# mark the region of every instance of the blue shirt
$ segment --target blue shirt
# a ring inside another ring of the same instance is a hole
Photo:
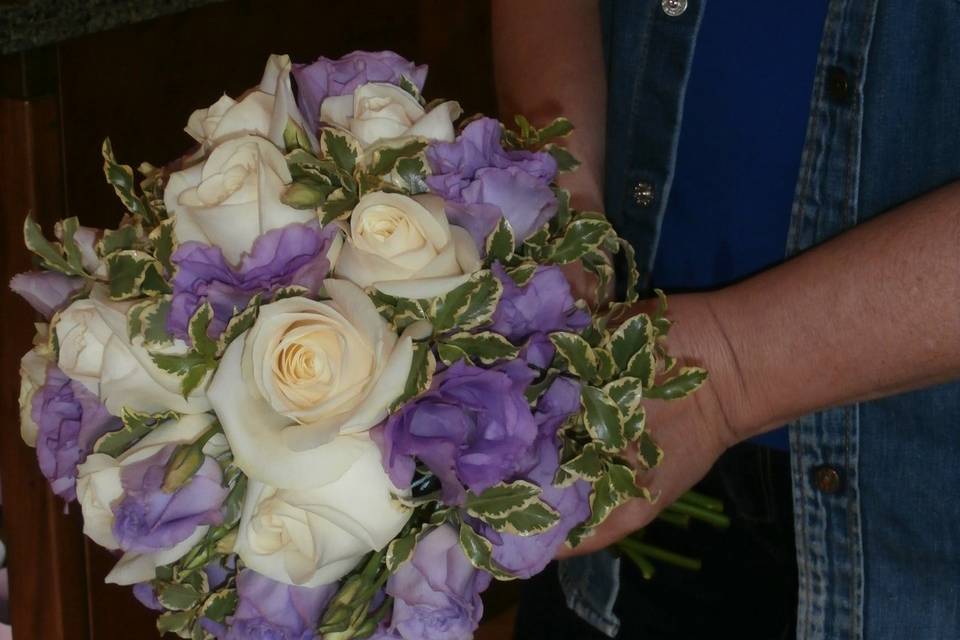
[[[759,3],[754,0],[726,0],[706,5],[694,51],[690,76],[686,89],[673,184],[668,199],[652,273],[652,285],[666,291],[701,290],[727,285],[784,260],[788,227],[806,129],[818,48],[826,11],[827,0],[783,0]],[[752,439],[758,443],[784,450],[789,447],[786,427]]]

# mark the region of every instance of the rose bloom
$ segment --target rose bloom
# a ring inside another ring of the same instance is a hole
[[[119,416],[124,407],[138,411],[151,413],[169,410],[190,414],[206,412],[210,409],[202,384],[185,399],[180,390],[180,378],[166,372],[157,366],[144,346],[142,337],[129,338],[127,312],[134,302],[120,302],[111,300],[105,286],[97,284],[93,288],[89,298],[76,301],[61,313],[54,327],[60,345],[58,366],[70,378],[81,383],[98,396],[111,414]],[[187,345],[178,339],[165,353],[186,353]]]
[[[338,477],[323,485],[306,489],[279,489],[251,480],[248,486],[235,550],[245,565],[275,580],[288,584],[312,587],[336,581],[355,567],[368,552],[384,548],[400,531],[409,517],[409,511],[391,498],[391,493],[401,493],[391,483],[381,464],[379,450],[366,433],[340,436],[321,447],[332,457],[342,452],[353,461]]]
[[[441,199],[435,196],[425,195],[410,197],[395,193],[375,192],[362,197],[351,215],[347,239],[340,253],[336,273],[362,287],[372,286],[391,295],[412,298],[423,298],[441,295],[464,283],[481,265],[479,254],[470,235],[462,229],[448,224]]]
[[[226,140],[246,135],[254,135],[266,138],[279,147],[283,147],[283,133],[290,120],[302,127],[310,139],[315,142],[313,134],[297,107],[290,82],[291,62],[288,55],[271,55],[266,65],[260,84],[237,102],[225,94],[210,107],[193,111],[184,130],[201,145],[197,158],[201,157],[216,145]]]
[[[387,408],[404,389],[412,360],[413,347],[410,336],[398,337],[370,300],[354,283],[327,279],[324,286],[331,299],[323,302],[294,297],[262,306],[255,325],[229,345],[211,383],[208,394],[234,452],[236,463],[249,477],[275,487],[297,489],[320,486],[341,476],[362,453],[361,446],[326,447],[337,435],[362,432],[386,418]]]
[[[360,86],[351,94],[325,98],[320,109],[320,121],[349,130],[365,147],[379,141],[405,137],[420,137],[432,140],[451,142],[455,139],[453,122],[463,112],[456,101],[443,102],[428,112],[407,91],[389,83],[368,83]]]
[[[165,188],[164,199],[168,211],[174,214],[174,236],[178,243],[194,241],[219,247],[230,264],[238,265],[243,254],[251,250],[256,239],[268,231],[296,223],[304,224],[316,219],[315,211],[294,209],[281,202],[281,197],[292,180],[285,158],[279,149],[267,139],[256,136],[244,136],[228,140],[217,146],[203,162],[171,175]]]

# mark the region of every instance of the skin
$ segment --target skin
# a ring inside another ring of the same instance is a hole
[[[639,498],[621,507],[577,550],[563,549],[561,557],[597,551],[645,525],[663,508],[700,480],[723,452],[732,445],[814,411],[933,385],[960,377],[960,182],[953,183],[895,208],[777,266],[733,286],[709,292],[671,296],[670,316],[675,322],[667,345],[673,354],[710,370],[710,379],[697,394],[674,402],[651,401],[646,405],[652,433],[665,452],[665,464],[637,478],[660,497],[653,505]],[[493,0],[494,59],[502,116],[521,112],[540,125],[562,113],[577,125],[569,147],[585,164],[567,184],[580,208],[600,209],[606,87],[601,52],[598,10],[596,0]],[[590,284],[582,274],[570,273],[575,290],[583,291]]]

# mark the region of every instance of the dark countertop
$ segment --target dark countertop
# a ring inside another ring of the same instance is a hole
[[[107,30],[119,26],[130,24],[224,0],[0,0],[0,54],[14,53],[84,35]]]

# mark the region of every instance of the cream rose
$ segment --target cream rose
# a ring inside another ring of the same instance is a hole
[[[361,454],[361,448],[344,444],[335,448],[325,446],[338,435],[365,431],[386,417],[388,405],[402,393],[412,361],[413,348],[411,336],[399,337],[381,317],[370,299],[356,286],[346,281],[327,280],[324,287],[332,299],[320,302],[302,298],[285,299],[263,306],[253,327],[229,345],[207,392],[233,451],[236,463],[250,478],[284,489],[302,489],[323,485],[341,476]]]
[[[363,145],[370,145],[378,141],[402,137],[421,137],[430,140],[452,142],[455,137],[453,121],[460,116],[462,110],[457,102],[449,101],[441,103],[428,112],[406,91],[394,85],[385,83],[368,83],[360,86],[351,94],[328,97],[321,103],[320,114],[321,121],[349,130]]]
[[[119,545],[113,533],[114,514],[111,507],[123,496],[120,474],[124,467],[150,457],[167,445],[192,442],[206,430],[214,419],[212,415],[200,414],[169,421],[157,427],[117,459],[104,454],[92,454],[78,467],[77,498],[83,513],[83,532],[99,545],[112,550],[118,549]],[[170,549],[153,553],[125,553],[107,576],[106,582],[126,585],[154,578],[156,567],[174,562],[187,553],[206,533],[208,526],[198,526],[190,536]],[[204,453],[215,456],[224,450],[223,441],[212,438],[204,448]]]
[[[362,197],[351,215],[348,232],[336,266],[336,274],[363,287],[372,286],[391,295],[412,298],[426,298],[444,294],[467,280],[482,264],[475,244],[468,232],[459,227],[449,225],[444,210],[442,198],[431,195],[409,196],[375,191]]]
[[[22,439],[27,445],[32,447],[36,446],[38,427],[32,416],[32,410],[33,398],[37,390],[43,386],[46,380],[46,372],[50,362],[43,347],[35,347],[26,353],[21,360],[20,369],[21,386],[18,401],[20,412],[20,431]]]
[[[165,189],[164,197],[167,209],[175,214],[174,235],[178,242],[195,241],[220,247],[228,262],[238,264],[243,253],[248,252],[257,238],[265,232],[295,223],[304,223],[317,218],[313,210],[298,210],[281,203],[281,196],[292,179],[283,154],[267,139],[255,136],[243,136],[226,141],[216,147],[202,164],[172,174]]]
[[[383,469],[379,448],[364,433],[340,436],[322,447],[329,450],[334,457],[341,448],[354,461],[337,479],[318,487],[298,490],[282,490],[251,480],[248,485],[235,550],[245,565],[275,580],[289,584],[312,587],[336,581],[354,568],[367,552],[383,549],[403,527],[410,513],[391,498],[391,492],[398,493]]]
[[[130,341],[127,325],[127,311],[133,303],[112,301],[104,285],[94,285],[89,298],[76,301],[61,313],[54,326],[59,345],[58,367],[69,377],[80,382],[97,395],[111,414],[119,416],[124,406],[137,411],[153,413],[168,410],[189,414],[202,413],[211,408],[201,385],[185,399],[180,391],[180,379],[156,367],[140,336]],[[178,339],[165,353],[186,353],[187,345]]]
[[[284,145],[283,136],[284,130],[290,120],[302,128],[315,146],[315,137],[306,125],[294,98],[290,82],[291,62],[287,55],[272,55],[268,60],[262,79],[258,87],[250,91],[238,102],[225,95],[208,108],[193,111],[184,130],[201,145],[199,156],[205,155],[212,147],[226,140],[245,135],[256,135],[267,139],[282,149]]]

